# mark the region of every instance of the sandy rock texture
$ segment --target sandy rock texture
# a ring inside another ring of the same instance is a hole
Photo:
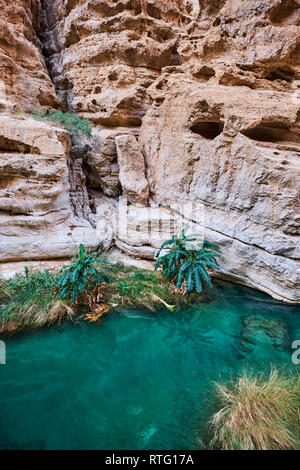
[[[147,206],[149,195],[149,188],[148,183],[145,177],[145,165],[144,158],[141,152],[138,142],[132,134],[126,134],[128,135],[118,136],[115,139],[117,150],[120,182],[124,193],[131,204],[139,204]]]
[[[186,14],[182,1],[171,0],[167,1],[123,0],[113,2],[100,0],[82,1],[42,0],[43,12],[41,24],[41,36],[47,58],[47,63],[58,93],[65,107],[73,109],[81,115],[95,123],[110,126],[139,126],[147,108],[151,102],[146,90],[159,75],[162,67],[181,64],[181,60],[177,50],[179,27]]]
[[[75,217],[71,206],[70,191],[69,169],[67,164],[71,143],[67,132],[63,130],[44,123],[39,123],[31,119],[10,118],[0,115],[0,262],[27,260],[63,258],[74,254],[79,243],[83,243],[91,247],[97,247],[100,241],[95,231],[86,219]]]
[[[42,106],[58,107],[60,102],[56,94],[55,89],[51,81],[46,68],[44,58],[42,54],[42,45],[38,37],[40,4],[40,0],[16,0],[12,1],[4,0],[0,0],[0,9],[1,13],[0,22],[0,112],[7,111],[15,111],[30,112]]]
[[[246,278],[253,285],[262,285],[266,291],[284,295],[284,291],[289,290],[289,296],[299,295],[294,289],[299,281],[299,186],[300,176],[299,157],[300,129],[298,117],[299,104],[294,100],[292,94],[248,89],[244,87],[232,87],[203,85],[184,74],[172,75],[168,78],[168,89],[164,103],[148,111],[141,129],[140,138],[146,158],[147,176],[152,197],[157,204],[170,205],[175,201],[192,202],[200,215],[198,223],[211,238],[218,241],[224,249],[223,262],[227,272]]]
[[[93,138],[73,142],[72,150],[65,149],[64,158],[70,189],[68,215],[89,225],[91,231],[102,233],[107,247],[114,242],[123,252],[136,257],[152,259],[165,232],[178,230],[179,225],[190,224],[210,240],[219,243],[223,251],[221,276],[262,290],[290,302],[300,302],[299,236],[300,80],[300,0],[119,0],[114,2],[106,0],[20,0],[13,2],[26,12],[26,21],[20,21],[14,14],[14,8],[5,2],[5,28],[13,34],[12,47],[1,41],[0,54],[9,54],[22,77],[13,69],[9,95],[10,102],[55,106],[60,101],[63,110],[73,111],[93,122]],[[53,88],[49,77],[38,83],[34,75],[44,69],[44,59],[55,87],[54,104],[50,104]],[[39,204],[29,199],[14,203],[19,207],[32,205],[32,216],[40,211]],[[37,82],[46,101],[39,101],[35,91]],[[118,197],[128,194],[129,206],[123,201],[118,206]],[[37,242],[36,256],[47,257]],[[23,164],[31,165],[24,152]],[[32,55],[23,53],[24,43]],[[6,170],[4,164],[0,170],[0,179]],[[17,37],[23,45],[15,47]],[[61,219],[60,228],[67,224]],[[3,204],[9,205],[8,196]]]

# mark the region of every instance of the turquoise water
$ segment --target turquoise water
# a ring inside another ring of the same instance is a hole
[[[218,281],[215,288],[204,298],[204,303],[179,310],[175,313],[164,310],[154,313],[139,310],[115,312],[106,316],[101,326],[80,322],[27,333],[6,339],[7,364],[0,367],[0,449],[7,449],[193,449],[199,447],[198,439],[205,439],[206,433],[205,423],[215,408],[212,391],[213,381],[237,375],[245,366],[255,371],[267,371],[271,363],[293,370],[300,367],[292,365],[290,344],[293,340],[300,339],[300,307],[283,305],[265,295],[250,289]]]

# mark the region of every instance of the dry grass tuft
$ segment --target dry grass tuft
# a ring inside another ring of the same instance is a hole
[[[299,449],[300,445],[300,376],[285,376],[273,369],[268,377],[260,376],[251,376],[245,372],[241,378],[227,385],[223,384],[216,384],[217,393],[222,409],[213,415],[210,423],[214,434],[209,447],[227,450],[281,450]]]
[[[72,320],[76,314],[75,310],[69,305],[68,305],[62,301],[58,301],[54,303],[45,317],[45,324],[48,324],[59,323],[64,320]]]
[[[0,280],[0,332],[8,334],[16,333],[18,331],[44,326],[48,324],[58,323],[64,320],[72,320],[75,315],[75,309],[66,301],[62,301],[59,297],[56,286],[59,275],[51,273],[47,271],[41,272],[36,271],[32,272],[27,269],[22,275],[17,275],[13,278],[8,280]]]

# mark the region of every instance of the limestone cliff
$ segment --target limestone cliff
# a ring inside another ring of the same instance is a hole
[[[300,72],[300,0],[294,0],[163,0],[44,0],[38,1],[18,0],[13,8],[5,2],[3,31],[8,31],[0,43],[0,79],[6,86],[5,108],[29,111],[35,106],[62,107],[90,120],[93,125],[93,138],[84,144],[75,144],[69,157],[64,157],[64,171],[57,171],[58,186],[66,177],[72,190],[64,186],[66,205],[57,203],[63,196],[47,196],[48,210],[60,215],[60,227],[69,226],[63,221],[64,213],[89,229],[92,240],[96,222],[109,225],[109,218],[104,218],[101,207],[111,203],[110,213],[121,210],[116,198],[123,192],[130,200],[127,229],[108,228],[109,233],[115,231],[116,245],[128,254],[152,259],[160,240],[158,234],[166,223],[175,231],[179,220],[192,224],[208,238],[219,243],[223,251],[221,276],[256,287],[286,301],[300,301],[299,242]],[[20,176],[30,195],[35,185],[26,171],[22,173],[16,152],[16,145],[30,146],[23,156],[24,166],[35,154],[31,141],[8,145],[8,138],[15,142],[0,125],[0,178],[7,184],[7,161],[10,157],[10,174],[19,181]],[[22,221],[35,246],[26,244],[27,257],[60,257],[62,253],[50,239],[47,253],[39,245],[41,233],[34,235],[28,218]],[[2,205],[9,206],[11,226],[15,230],[20,207],[31,205],[31,216],[38,216],[41,202],[36,203],[24,197],[22,202],[6,189]],[[18,248],[18,234],[14,232],[14,252],[7,251],[8,228],[1,229],[2,259],[21,259],[24,247]],[[201,216],[184,212],[182,208],[190,204],[202,209]],[[38,180],[44,199],[47,193],[47,177]],[[30,122],[22,121],[23,128],[35,126]],[[138,231],[129,229],[139,219]],[[58,140],[59,131],[51,128]],[[57,223],[49,221],[49,228]]]
[[[79,243],[84,242],[88,246],[97,247],[100,241],[88,221],[83,218],[75,217],[70,198],[70,186],[72,182],[68,165],[68,159],[71,143],[67,132],[44,123],[39,123],[32,119],[9,118],[0,115],[0,262],[9,261],[35,259],[46,259],[66,257],[76,250]]]
[[[46,68],[44,58],[42,54],[42,45],[38,37],[40,4],[39,0],[13,0],[15,1],[0,0],[0,8],[1,12],[0,23],[0,111],[15,110],[26,112],[31,111],[41,106],[58,107],[59,103],[53,84],[50,79]]]

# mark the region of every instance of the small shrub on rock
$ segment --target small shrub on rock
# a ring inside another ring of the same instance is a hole
[[[91,129],[91,125],[89,121],[85,119],[81,119],[77,114],[69,112],[64,112],[56,110],[41,109],[34,111],[33,115],[34,119],[41,121],[48,121],[60,124],[71,134],[69,135],[74,135],[81,131],[85,136],[91,137],[92,133]]]

